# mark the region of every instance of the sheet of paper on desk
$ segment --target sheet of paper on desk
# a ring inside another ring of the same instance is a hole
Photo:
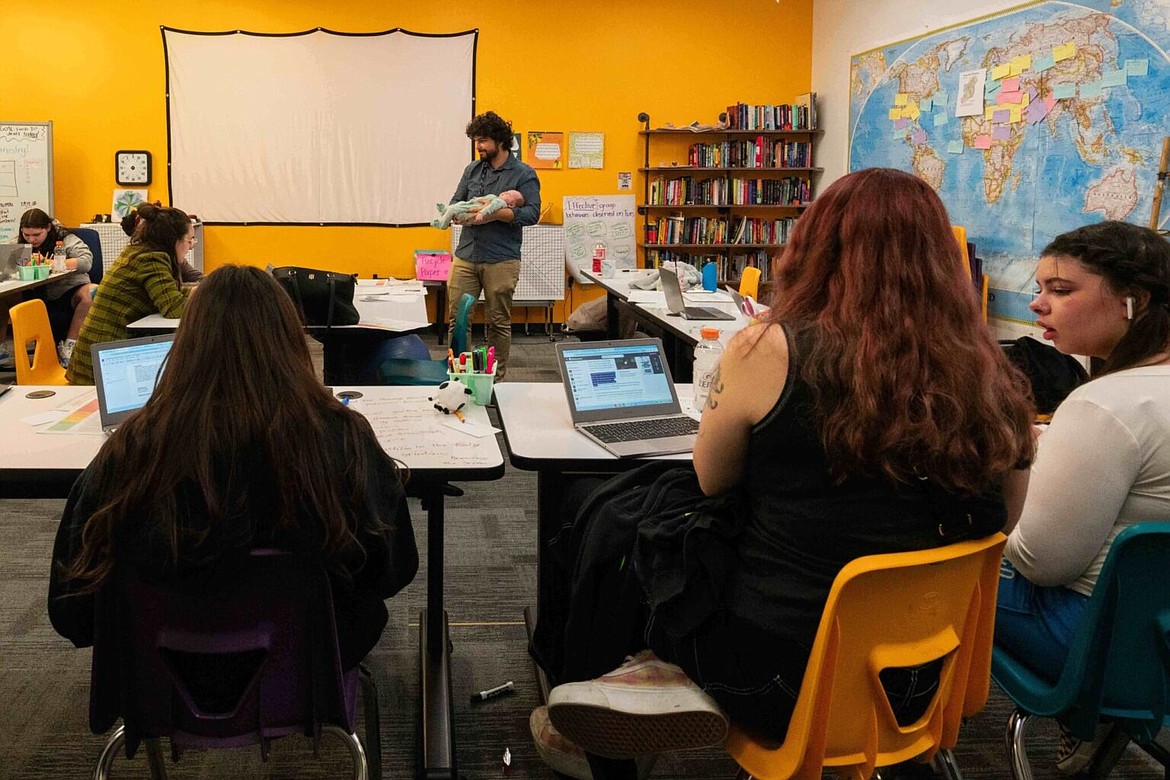
[[[688,290],[684,295],[684,301],[705,302],[732,301],[730,294],[723,290],[708,291],[706,290]]]
[[[34,427],[58,421],[64,416],[65,412],[58,410],[52,410],[28,416],[22,419],[21,422]]]
[[[416,330],[422,328],[429,327],[430,322],[422,322],[373,317],[368,317],[362,319],[358,324],[365,327],[383,329],[398,332],[403,332]]]
[[[441,424],[445,427],[476,438],[480,438],[493,435],[501,431],[491,426],[465,419],[462,421],[452,416],[446,416]]]
[[[55,411],[60,417],[55,423],[38,429],[37,434],[90,435],[103,435],[98,407],[98,402],[95,391],[90,391],[59,406]]]
[[[426,295],[422,289],[415,291],[404,291],[394,290],[389,292],[369,294],[363,294],[360,296],[361,300],[374,303],[380,302],[393,303],[399,303],[408,302],[420,296]]]
[[[450,465],[474,466],[489,465],[494,462],[490,448],[480,446],[477,439],[472,437],[461,437],[454,443],[442,423],[450,417],[435,410],[426,396],[387,398],[372,398],[368,396],[350,402],[350,407],[367,417],[379,442],[390,455],[414,467],[442,467]]]
[[[666,302],[664,293],[659,290],[642,290],[630,289],[628,296],[628,301],[634,304],[664,307]]]
[[[422,281],[415,279],[408,279],[402,280],[390,278],[391,279],[356,279],[356,286],[365,292],[370,288],[379,288],[393,294],[406,293],[425,293],[424,286]]]

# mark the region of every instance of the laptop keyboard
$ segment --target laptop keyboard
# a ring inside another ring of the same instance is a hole
[[[698,422],[687,416],[669,417],[611,423],[584,425],[580,426],[602,441],[608,443],[614,443],[684,436],[696,434],[699,426]]]

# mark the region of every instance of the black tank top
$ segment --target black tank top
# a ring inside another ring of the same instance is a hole
[[[830,473],[813,408],[811,389],[801,376],[801,360],[794,338],[784,327],[790,353],[788,379],[775,407],[751,430],[743,487],[750,511],[738,548],[738,564],[732,573],[727,606],[734,615],[774,635],[811,646],[834,577],[846,563],[860,556],[934,548],[967,538],[980,538],[1003,528],[1007,513],[998,490],[973,498],[963,498],[947,492],[927,480],[898,484],[876,477],[849,477],[838,485]]]

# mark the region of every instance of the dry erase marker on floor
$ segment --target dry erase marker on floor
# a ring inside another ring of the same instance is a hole
[[[482,691],[470,695],[470,702],[473,703],[481,702],[510,692],[514,689],[514,685],[513,681],[508,681],[502,685]]]

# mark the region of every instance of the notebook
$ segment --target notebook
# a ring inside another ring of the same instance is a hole
[[[686,307],[677,274],[670,268],[662,266],[659,270],[668,313],[672,315],[677,315],[689,320],[736,320],[735,316],[717,309],[701,307]]]
[[[150,397],[164,366],[174,338],[174,333],[162,335],[96,344],[91,347],[96,392],[99,403],[99,414],[103,431],[109,433],[144,405]]]
[[[666,454],[692,451],[699,423],[682,412],[660,340],[655,338],[557,344],[558,362],[574,427],[617,457]]]
[[[31,245],[27,244],[12,243],[8,244],[0,243],[0,281],[18,279],[17,265],[25,264],[31,257]]]

